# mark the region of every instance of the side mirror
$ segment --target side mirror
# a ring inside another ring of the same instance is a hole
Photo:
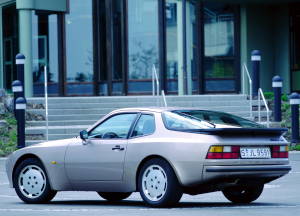
[[[88,132],[85,130],[81,131],[80,132],[80,138],[85,141],[87,138],[88,140]]]

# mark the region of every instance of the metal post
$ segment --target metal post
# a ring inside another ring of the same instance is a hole
[[[260,67],[261,55],[259,50],[254,50],[251,52],[252,70],[253,87],[252,92],[253,90],[253,96],[257,96],[258,94],[258,90],[260,86]]]
[[[44,80],[45,96],[45,111],[46,127],[46,139],[48,142],[48,92],[47,81],[48,83],[47,78],[47,66],[44,66]]]
[[[257,92],[258,98],[258,121],[261,122],[261,105],[260,92],[259,91]]]
[[[155,77],[154,73],[155,67],[153,64],[152,71],[152,96],[155,96],[155,78],[154,75]]]
[[[16,111],[15,113],[16,106],[15,108],[16,103],[16,99],[19,97],[22,97],[24,93],[23,91],[24,91],[22,82],[18,80],[16,80],[12,82],[12,90],[14,94],[14,113],[16,118]]]
[[[292,116],[291,114],[292,128],[292,143],[298,143],[299,141],[299,113],[300,95],[297,93],[292,93],[289,97],[290,101]]]
[[[21,94],[20,93],[20,97],[24,97],[25,86],[24,77],[24,72],[25,56],[22,54],[20,53],[16,55],[16,62],[17,74],[17,78],[23,85],[23,90]]]
[[[16,114],[17,124],[17,148],[20,148],[18,149],[25,147],[25,115],[26,103],[26,99],[23,97],[18,97],[15,102],[16,104],[15,110]]]
[[[272,80],[272,85],[274,93],[274,121],[277,122],[281,122],[282,118],[281,107],[281,101],[282,85],[282,81],[283,81],[281,77],[277,75],[278,76],[274,76]]]
[[[243,93],[242,91],[243,94],[247,94],[246,91],[245,76],[245,69],[243,64],[242,69],[242,83],[243,91],[242,89]]]

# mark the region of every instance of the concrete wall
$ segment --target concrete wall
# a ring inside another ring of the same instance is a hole
[[[247,30],[241,29],[242,37],[246,37],[246,45],[242,44],[241,48],[243,61],[247,58],[248,66],[251,73],[251,67],[250,54],[252,50],[257,49],[261,51],[262,55],[260,81],[260,85],[264,91],[271,91],[272,77],[278,74],[284,79],[284,92],[288,93],[290,91],[289,68],[289,26],[288,5],[257,5],[253,4],[244,6],[246,7],[240,12],[247,14],[242,16],[246,16],[246,25],[241,27]]]

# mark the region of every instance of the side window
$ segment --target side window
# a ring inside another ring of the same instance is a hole
[[[142,114],[137,123],[134,129],[131,137],[134,137],[148,135],[154,133],[155,129],[155,120],[153,115],[146,114]]]
[[[113,139],[118,139],[116,138],[122,139],[126,138],[130,129],[131,126],[137,115],[136,113],[132,113],[128,114],[122,114],[116,115],[110,118],[99,125],[91,131],[89,133],[89,137],[92,138]]]

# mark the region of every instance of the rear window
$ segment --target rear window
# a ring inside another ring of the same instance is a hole
[[[256,122],[233,115],[226,113],[213,111],[201,110],[176,110],[175,113],[181,113],[192,116],[196,118],[201,120],[210,122],[214,124],[219,124],[232,126],[244,128],[265,128],[264,126],[256,123]]]
[[[186,130],[205,129],[214,128],[214,125],[210,123],[203,121],[197,118],[183,113],[177,112],[171,112],[167,111],[162,113],[163,121],[165,125],[166,128],[172,130]]]

